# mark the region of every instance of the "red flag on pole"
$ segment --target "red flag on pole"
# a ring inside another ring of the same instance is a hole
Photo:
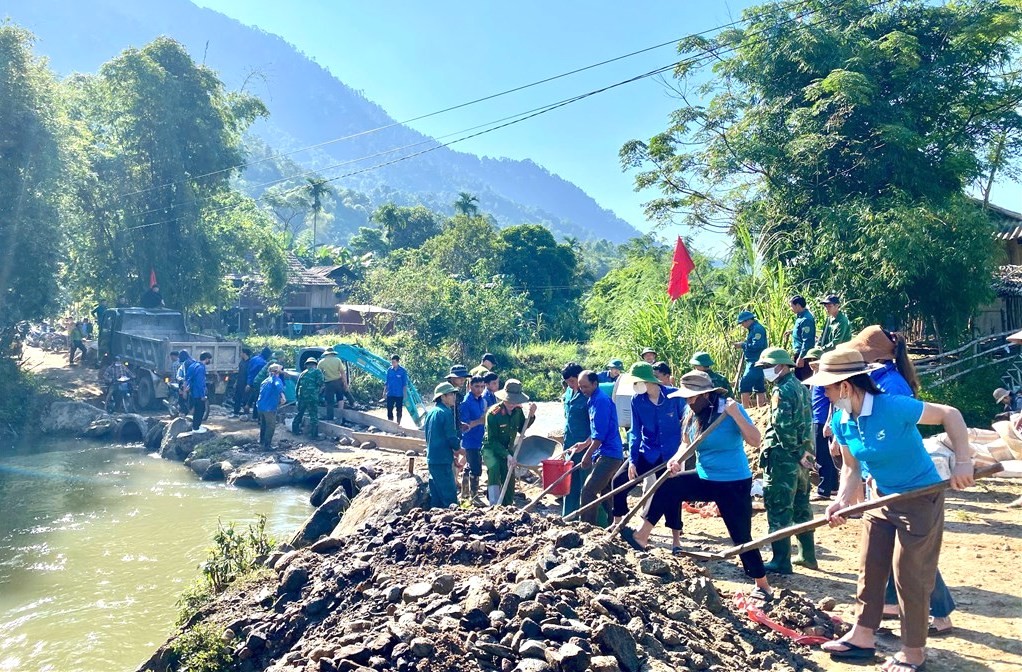
[[[689,292],[688,276],[695,266],[681,237],[679,236],[676,244],[667,292],[671,299],[675,300]]]
[[[149,282],[150,289],[157,285],[157,279],[154,268],[151,267],[150,277]]]

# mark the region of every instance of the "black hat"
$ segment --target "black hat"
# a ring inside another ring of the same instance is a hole
[[[495,357],[492,353],[486,353],[482,356],[481,361],[488,361],[494,365],[498,364]]]
[[[824,305],[831,304],[839,305],[841,302],[839,296],[835,295],[836,294],[831,294],[821,299],[820,303]]]
[[[463,365],[454,365],[450,368],[450,372],[444,377],[448,379],[453,378],[470,378],[470,373],[467,368]]]

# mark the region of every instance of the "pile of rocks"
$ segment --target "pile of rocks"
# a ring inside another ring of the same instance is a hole
[[[636,555],[605,532],[582,523],[568,524],[507,508],[478,511],[415,509],[403,514],[382,514],[369,519],[354,533],[323,538],[307,549],[274,553],[266,562],[275,571],[263,582],[223,596],[199,618],[216,626],[233,649],[234,669],[243,671],[340,672],[382,670],[413,672],[461,670],[552,672],[671,670],[804,669],[807,665],[798,646],[730,611],[703,570],[691,562],[658,552]],[[166,669],[166,658],[157,654],[144,669]]]

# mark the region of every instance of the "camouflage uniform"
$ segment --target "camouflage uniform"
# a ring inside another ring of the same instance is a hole
[[[714,386],[724,388],[727,397],[734,398],[734,392],[731,383],[722,375],[711,369],[706,372],[709,376]]]
[[[309,420],[309,433],[311,438],[318,438],[318,426],[319,398],[325,383],[324,374],[316,367],[310,367],[299,376],[296,389],[297,405],[297,414],[292,423],[292,432],[300,435],[303,418],[308,412]]]
[[[789,372],[775,382],[771,398],[771,414],[760,457],[760,465],[764,472],[764,500],[770,532],[813,519],[809,498],[810,472],[799,464],[803,455],[814,454],[810,395],[807,388],[798,381],[794,374]],[[774,556],[767,568],[782,573],[791,573],[790,538],[773,544]],[[802,545],[803,535],[798,535],[804,558],[812,555],[812,551],[805,548],[807,543],[811,548],[811,532]]]
[[[496,498],[508,475],[508,457],[512,456],[518,434],[528,428],[526,416],[520,406],[509,413],[503,404],[498,404],[489,409],[486,416],[484,441],[482,449],[483,459],[487,469],[487,489],[497,487]],[[513,497],[515,489],[515,480],[512,476],[507,492],[501,504],[509,505],[513,503]]]

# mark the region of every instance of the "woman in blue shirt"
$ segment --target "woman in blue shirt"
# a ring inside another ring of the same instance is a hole
[[[924,445],[916,424],[943,425],[958,459],[949,485],[960,490],[973,484],[973,470],[967,428],[960,412],[952,407],[924,403],[909,397],[884,394],[868,374],[872,369],[857,350],[843,348],[823,354],[818,372],[804,383],[822,386],[835,409],[830,426],[842,453],[843,463],[838,498],[826,511],[832,527],[847,522],[837,512],[863,500],[861,466],[868,469],[878,496],[915,490],[941,481]],[[885,585],[892,568],[898,585],[901,610],[901,650],[884,664],[885,671],[912,672],[925,662],[925,648],[928,626],[928,601],[934,585],[944,523],[944,491],[935,494],[919,496],[866,512],[862,520],[862,547],[857,592],[858,612],[854,628],[842,638],[822,645],[832,658],[870,660],[875,654],[875,634],[883,614]]]
[[[856,350],[861,353],[866,364],[879,363],[880,367],[871,371],[869,375],[881,390],[887,394],[898,396],[916,397],[920,389],[920,383],[914,366],[907,354],[907,346],[904,336],[895,332],[889,332],[878,325],[872,325],[863,329],[844,347]],[[929,630],[930,635],[946,635],[954,629],[950,616],[957,606],[938,569],[935,578],[935,587],[930,597],[930,610],[931,622]],[[888,581],[886,590],[884,616],[896,617],[900,615],[895,581],[892,574]]]
[[[729,416],[698,445],[695,471],[683,471],[676,454],[667,464],[674,476],[667,479],[654,495],[641,527],[636,531],[625,529],[621,533],[634,548],[645,550],[652,530],[661,518],[679,510],[683,501],[715,501],[733,543],[737,545],[752,540],[751,531],[752,506],[751,493],[752,476],[743,443],[756,447],[760,444],[761,434],[742,406],[726,396],[723,388],[716,387],[704,371],[692,371],[681,377],[678,390],[669,396],[687,399],[687,407],[682,426],[684,445],[688,445],[723,413]],[[739,555],[744,569],[757,585],[749,596],[762,604],[773,599],[760,551],[756,549]]]

